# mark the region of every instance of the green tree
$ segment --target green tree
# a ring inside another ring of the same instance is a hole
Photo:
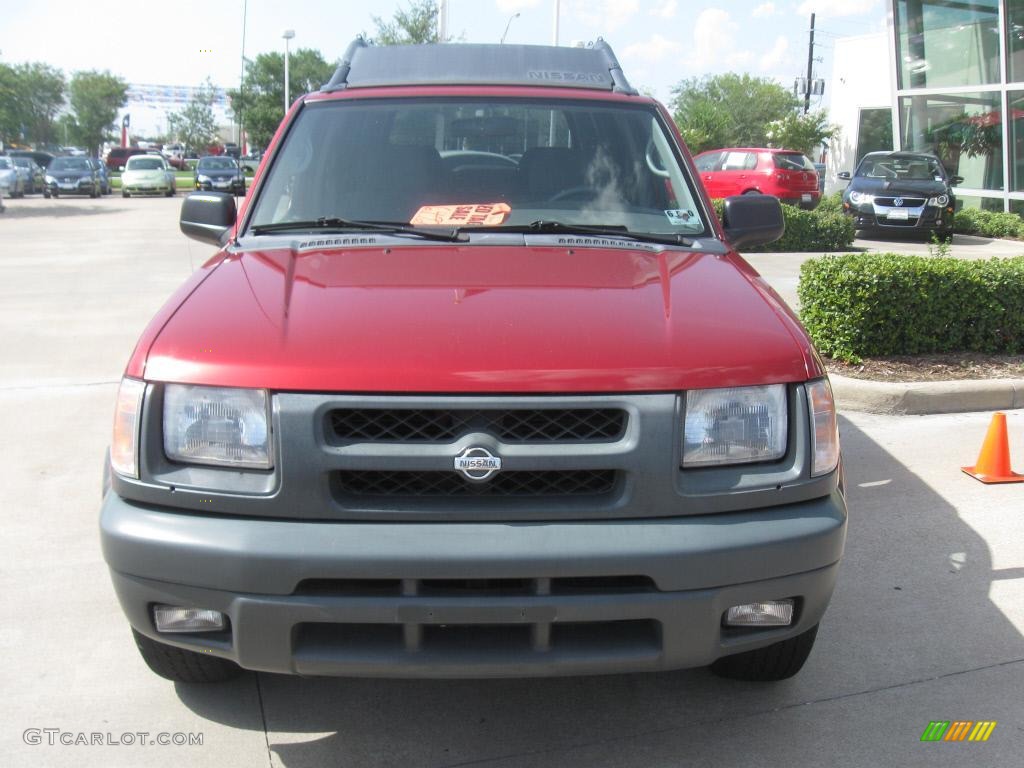
[[[821,110],[807,113],[790,112],[783,117],[768,124],[766,134],[769,146],[778,148],[798,150],[809,157],[817,155],[823,141],[836,136],[839,130],[837,126],[828,124],[826,113]]]
[[[118,110],[126,103],[127,83],[107,71],[80,71],[73,74],[69,88],[70,104],[79,140],[91,154],[98,155],[99,147],[114,126]]]
[[[15,70],[18,109],[26,140],[39,144],[48,144],[60,139],[55,132],[56,119],[65,102],[65,79],[62,71],[49,65],[37,62],[18,65]]]
[[[411,0],[408,9],[398,9],[390,23],[377,16],[372,17],[377,30],[373,41],[380,45],[439,43],[438,28],[438,5],[432,0]]]
[[[204,85],[198,89],[184,109],[168,115],[168,129],[170,134],[192,151],[202,152],[217,139],[217,126],[212,107],[214,101],[216,90],[209,78]]]
[[[693,153],[708,149],[732,146],[763,146],[767,143],[766,128],[769,123],[783,118],[798,107],[797,99],[785,88],[772,80],[743,74],[727,73],[684,80],[673,89],[671,105],[675,121]]]
[[[284,116],[284,55],[276,52],[260,54],[253,60],[246,60],[242,90],[229,90],[228,94],[236,120],[241,112],[249,142],[260,147],[266,147]],[[300,49],[290,54],[289,65],[290,98],[294,99],[303,94],[317,90],[329,80],[337,65],[325,61],[319,51],[312,49]]]
[[[18,80],[14,68],[0,61],[0,142],[7,144],[20,138],[21,129],[20,110],[18,104]]]

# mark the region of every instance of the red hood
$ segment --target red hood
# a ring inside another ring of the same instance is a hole
[[[144,364],[145,379],[291,390],[366,392],[548,392],[655,391],[804,380],[820,373],[804,334],[780,300],[741,259],[711,254],[586,248],[431,246],[310,250],[280,249],[229,253],[184,299],[177,311],[162,313],[137,350],[134,366],[141,369],[146,339],[155,336]]]

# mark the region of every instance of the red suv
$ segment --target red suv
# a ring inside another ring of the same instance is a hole
[[[694,161],[709,195],[714,198],[724,198],[734,195],[759,193],[773,195],[783,202],[809,209],[817,207],[821,196],[818,173],[811,160],[796,150],[761,148],[727,148],[707,151],[696,156]]]
[[[111,149],[105,158],[105,163],[108,169],[112,171],[122,171],[129,157],[140,154],[146,154],[148,150],[137,147],[116,147]]]
[[[778,239],[785,227],[780,203],[768,194],[729,198],[718,221],[668,110],[630,87],[607,43],[586,48],[498,45],[372,46],[358,39],[326,87],[297,99],[279,129],[239,211],[231,193],[195,191],[182,202],[181,231],[216,250],[155,316],[131,356],[118,396],[100,525],[104,555],[142,657],[156,673],[179,682],[220,681],[245,669],[315,676],[500,677],[611,673],[710,665],[723,676],[772,681],[795,675],[809,654],[837,578],[847,518],[835,409],[825,369],[795,315],[735,250]]]

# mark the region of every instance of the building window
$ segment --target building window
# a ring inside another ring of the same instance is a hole
[[[1008,0],[1006,4],[1007,34],[1008,73],[1007,77],[1009,82],[1017,82],[1024,81],[1024,0]]]
[[[962,186],[967,188],[1001,190],[1003,186],[1002,145],[1002,118],[999,92],[902,96],[900,100],[900,123],[903,149],[934,152],[941,160],[948,174],[964,177]]]
[[[859,115],[855,161],[855,166],[868,152],[879,151],[889,151],[893,150],[892,121],[892,108],[875,108],[873,109],[861,109]]]
[[[899,64],[899,86],[903,89],[995,84],[1000,82],[999,61],[1000,56],[998,0],[972,0],[965,2],[950,0],[899,0],[896,4],[897,55]]]

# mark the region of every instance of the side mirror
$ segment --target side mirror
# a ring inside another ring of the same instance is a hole
[[[964,182],[964,178],[961,176],[952,176],[949,180],[951,185],[956,186],[960,185]]]
[[[769,195],[742,195],[726,198],[724,203],[723,222],[725,233],[733,248],[737,249],[762,245],[778,240],[785,233],[785,224],[780,203],[777,197]]]
[[[843,180],[851,180],[852,176],[851,172],[847,171],[842,171],[837,174],[837,178]]]
[[[224,238],[235,222],[237,213],[235,201],[233,194],[214,192],[195,192],[187,195],[182,204],[179,223],[182,233],[191,238],[218,246],[222,246]]]

